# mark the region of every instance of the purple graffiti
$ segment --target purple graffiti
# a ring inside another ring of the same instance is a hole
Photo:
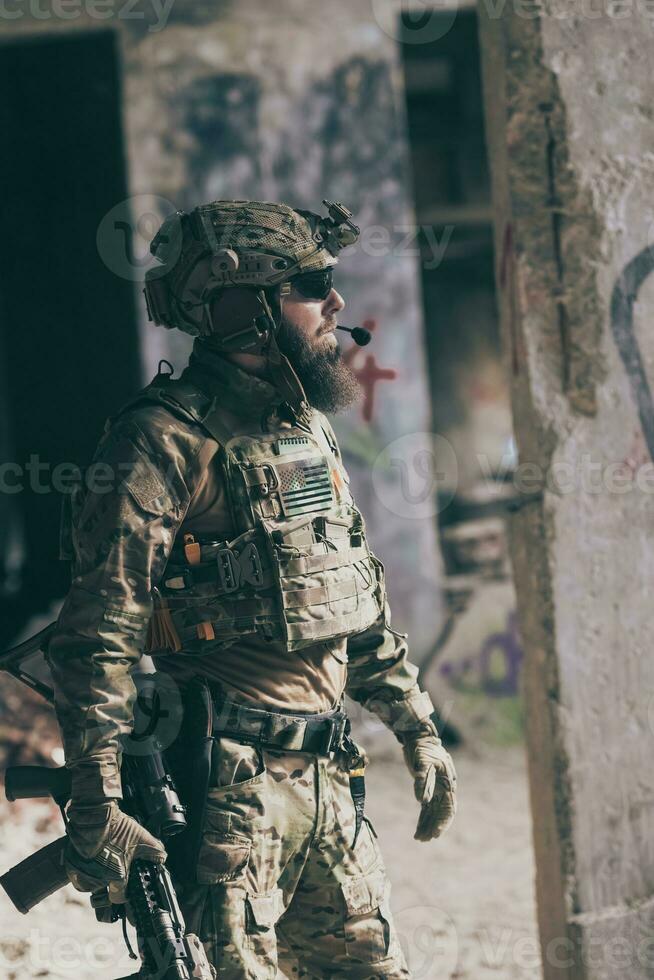
[[[523,656],[523,652],[519,634],[516,613],[511,611],[507,617],[505,630],[489,634],[484,640],[477,654],[463,659],[460,664],[456,664],[445,662],[440,665],[439,672],[451,682],[463,681],[464,677],[477,669],[479,676],[478,684],[485,694],[497,697],[515,696],[518,692],[519,674]],[[503,669],[499,677],[493,667],[497,661],[493,656],[500,653]]]

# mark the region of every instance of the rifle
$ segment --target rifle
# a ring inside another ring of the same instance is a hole
[[[127,898],[135,923],[142,966],[137,976],[140,980],[214,980],[215,973],[198,938],[187,930],[167,866],[136,859],[132,864],[127,889]],[[151,736],[145,753],[123,754],[121,772],[124,794],[123,809],[163,841],[187,829],[186,815],[156,739]],[[24,913],[70,882],[63,863],[67,837],[63,836],[24,860],[0,877],[0,884],[18,910]],[[66,824],[65,806],[70,796],[71,780],[68,769],[37,766],[13,766],[6,770],[5,791],[8,801],[28,798],[51,797],[59,807]],[[54,704],[54,691],[39,674],[43,672],[41,663],[29,664],[30,658],[40,659],[57,624],[52,623],[29,640],[0,654],[0,668]],[[125,911],[112,906],[112,921],[122,918],[124,935],[127,942]],[[76,866],[94,875],[94,861],[83,862],[76,854]]]

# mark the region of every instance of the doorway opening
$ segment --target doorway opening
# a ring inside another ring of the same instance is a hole
[[[110,271],[97,252],[96,235],[102,216],[128,197],[121,118],[121,79],[115,32],[104,30],[67,35],[29,36],[0,45],[0,125],[6,148],[0,159],[0,184],[3,188],[3,233],[0,237],[0,366],[2,373],[2,457],[5,462],[0,507],[1,645],[8,645],[33,615],[44,613],[68,590],[69,567],[57,559],[61,489],[71,466],[88,464],[108,415],[141,384],[134,284]]]

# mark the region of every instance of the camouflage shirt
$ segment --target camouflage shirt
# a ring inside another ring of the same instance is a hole
[[[160,580],[177,536],[189,531],[215,534],[218,539],[229,540],[233,532],[225,488],[215,459],[219,446],[201,427],[174,416],[163,404],[135,404],[109,422],[86,477],[87,491],[72,524],[72,583],[48,651],[56,692],[56,710],[63,733],[67,764],[73,769],[74,791],[87,797],[120,796],[119,737],[130,730],[135,689],[129,670],[142,656],[152,609],[152,590]],[[264,638],[249,634],[227,649],[208,642],[204,654],[185,658],[184,651],[157,659],[156,666],[170,673],[180,684],[198,671],[228,691],[269,706],[309,712],[326,710],[336,705],[344,692],[374,709],[380,704],[416,695],[417,668],[408,661],[405,638],[391,630],[388,604],[384,615],[373,626],[349,638],[320,643],[293,654]],[[234,433],[251,432],[265,413],[281,399],[272,384],[247,373],[195,342],[202,351],[202,369],[213,379]],[[320,418],[347,481],[334,433],[326,418]]]

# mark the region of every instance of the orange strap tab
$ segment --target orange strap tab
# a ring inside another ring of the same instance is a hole
[[[210,622],[206,622],[197,624],[197,634],[199,639],[206,640],[211,640],[215,639],[215,635],[212,623]]]
[[[186,559],[190,565],[195,565],[201,563],[201,548],[200,543],[196,542],[193,534],[188,533],[184,535],[184,552]]]

